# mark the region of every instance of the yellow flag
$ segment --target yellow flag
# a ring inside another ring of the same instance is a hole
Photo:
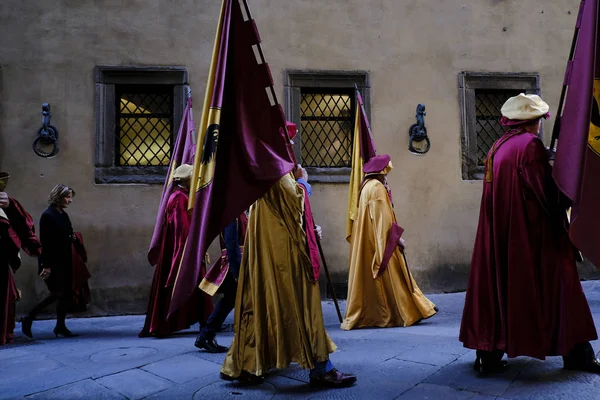
[[[361,131],[360,116],[361,108],[356,106],[356,114],[353,140],[352,163],[352,169],[350,178],[348,204],[348,212],[346,228],[346,240],[350,243],[354,220],[356,219],[358,211],[358,198],[361,184],[363,177],[363,163],[360,146],[361,142]]]

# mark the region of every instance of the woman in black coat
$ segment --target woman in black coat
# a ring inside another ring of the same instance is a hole
[[[75,194],[74,190],[64,185],[60,184],[54,187],[49,196],[49,206],[43,213],[40,219],[40,241],[42,245],[42,252],[38,260],[40,277],[44,279],[51,294],[45,298],[30,311],[22,320],[22,331],[28,337],[32,338],[31,326],[36,315],[57,300],[57,322],[54,331],[56,336],[61,335],[65,337],[77,336],[67,329],[65,322],[66,314],[73,297],[72,286],[73,273],[72,256],[72,244],[75,238],[70,220],[65,210],[71,203]]]

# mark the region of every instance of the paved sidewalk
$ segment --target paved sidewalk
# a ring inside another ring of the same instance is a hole
[[[69,328],[83,336],[69,339],[53,337],[54,321],[36,321],[33,326],[34,341],[23,337],[17,324],[17,343],[0,348],[0,398],[65,399],[303,399],[462,399],[481,400],[504,399],[600,399],[600,376],[564,371],[560,357],[553,357],[543,362],[527,358],[511,360],[511,369],[505,374],[485,379],[477,378],[472,368],[474,352],[462,347],[457,339],[464,298],[464,293],[429,296],[442,309],[435,317],[410,328],[356,330],[348,332],[340,330],[332,302],[323,302],[324,314],[329,333],[340,349],[330,357],[338,369],[358,375],[358,383],[351,388],[338,390],[312,390],[308,384],[308,373],[296,367],[274,373],[261,386],[246,388],[219,380],[218,375],[224,355],[212,355],[199,352],[193,345],[197,328],[168,339],[138,338],[137,334],[143,324],[143,316],[72,319],[67,321]],[[583,284],[598,327],[600,322],[600,280]],[[225,332],[218,335],[219,344],[230,345],[233,333]],[[600,351],[600,343],[594,342],[594,348]]]

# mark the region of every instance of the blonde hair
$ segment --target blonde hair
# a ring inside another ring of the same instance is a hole
[[[52,190],[50,193],[48,201],[49,204],[58,204],[61,199],[69,195],[75,196],[75,191],[71,188],[63,184],[57,184]]]

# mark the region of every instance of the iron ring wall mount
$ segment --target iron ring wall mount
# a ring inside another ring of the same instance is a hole
[[[411,125],[409,129],[409,145],[408,149],[411,153],[419,155],[424,155],[429,151],[431,147],[431,143],[429,138],[427,134],[427,129],[424,122],[424,116],[426,115],[425,108],[425,104],[419,104],[416,109],[416,118],[417,122]],[[426,145],[425,148],[417,147],[414,146],[415,143],[419,143],[425,141]]]
[[[50,124],[51,115],[49,102],[42,105],[42,126],[38,131],[37,135],[32,145],[32,148],[35,154],[43,158],[50,158],[55,156],[59,153],[58,139],[59,133],[57,128]],[[47,146],[52,146],[52,151],[47,152],[39,148],[39,144]]]

